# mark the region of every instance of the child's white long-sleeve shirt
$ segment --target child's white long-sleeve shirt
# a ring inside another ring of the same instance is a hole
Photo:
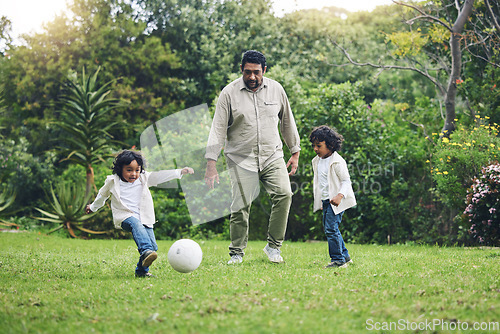
[[[136,182],[141,181],[142,187],[139,208],[140,219],[141,223],[149,227],[153,227],[155,220],[154,206],[151,194],[149,188],[174,179],[180,179],[182,176],[180,168],[175,170],[165,170],[154,172],[147,172],[141,173],[139,178]],[[90,206],[92,212],[99,210],[104,204],[107,199],[111,196],[111,206],[115,228],[121,229],[121,223],[126,219],[134,215],[133,211],[123,203],[120,194],[120,179],[117,174],[107,176],[104,186],[99,191],[94,201]]]

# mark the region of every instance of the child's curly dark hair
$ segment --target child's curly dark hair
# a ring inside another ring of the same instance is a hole
[[[324,141],[328,149],[329,149],[333,152],[338,151],[341,149],[344,139],[342,135],[337,132],[336,130],[325,125],[317,127],[313,129],[309,137],[310,142],[314,144],[316,142],[320,142]]]
[[[141,168],[141,173],[145,172],[145,162],[142,156],[139,152],[136,152],[128,150],[124,150],[117,155],[113,163],[112,172],[117,175],[123,180],[122,169],[123,171],[123,166],[128,165],[133,161],[137,161],[137,163]]]

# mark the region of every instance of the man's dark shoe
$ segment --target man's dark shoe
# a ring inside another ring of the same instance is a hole
[[[135,273],[135,277],[140,278],[153,278],[157,277],[152,274],[148,272],[144,274],[141,274]]]
[[[141,265],[146,268],[150,266],[157,258],[157,254],[156,252],[151,250],[146,250],[141,256],[141,261],[142,259]]]

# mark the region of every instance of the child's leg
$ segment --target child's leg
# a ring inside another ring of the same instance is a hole
[[[348,251],[346,247],[342,236],[339,230],[340,237],[342,241],[341,243],[342,245],[342,254],[344,257],[344,259],[347,263],[350,260],[350,256]]]
[[[147,230],[147,229],[137,218],[133,217],[129,217],[122,222],[122,228],[126,231],[131,232],[138,248],[139,253],[142,254],[147,250],[151,250],[155,251],[157,247],[156,245],[156,241],[152,242],[150,235]]]
[[[122,228],[126,231],[131,232],[138,248],[138,251],[140,255],[139,260],[136,267],[135,272],[137,276],[143,276],[149,271],[149,267],[143,267],[142,264],[143,260],[143,256],[148,252],[155,251],[157,250],[157,246],[153,231],[153,229],[145,227],[139,220],[134,217],[130,217],[122,222]]]
[[[152,246],[153,246],[153,250],[156,251],[158,250],[158,246],[157,245],[155,236],[153,228],[147,227],[145,225],[145,229],[148,235]]]
[[[341,234],[339,229],[339,225],[342,218],[343,212],[336,215],[333,211],[330,204],[328,200],[325,201],[323,201],[323,224],[325,233],[327,238],[329,249],[329,254],[332,262],[335,262],[341,264],[345,263],[346,261],[345,255],[349,256],[346,248]]]

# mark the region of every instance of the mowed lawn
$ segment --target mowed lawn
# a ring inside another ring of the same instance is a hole
[[[167,252],[173,241],[159,241],[159,259],[150,267],[156,278],[139,280],[133,276],[138,256],[133,240],[75,240],[33,233],[0,233],[0,333],[301,333],[364,333],[368,332],[451,333],[500,333],[500,249],[397,245],[385,246],[348,244],[354,264],[346,268],[324,269],[328,261],[326,242],[308,243],[285,242],[281,251],[286,263],[278,265],[270,263],[263,252],[264,241],[250,241],[243,264],[228,267],[228,241],[199,241],[205,257],[197,270],[189,274],[176,273],[167,262]]]

